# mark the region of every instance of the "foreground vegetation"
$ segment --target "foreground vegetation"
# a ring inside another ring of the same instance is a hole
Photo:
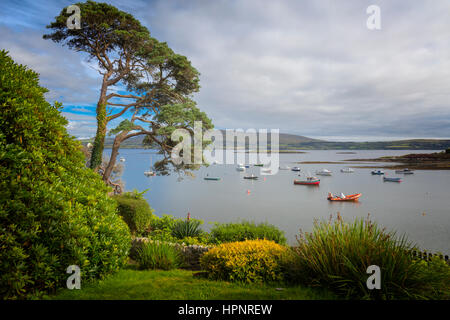
[[[110,299],[125,300],[131,299],[136,300],[146,299],[153,300],[227,300],[231,299],[242,300],[263,299],[273,300],[277,299],[284,300],[307,300],[336,299],[337,297],[328,291],[299,286],[291,287],[283,287],[279,284],[247,284],[210,280],[195,276],[195,272],[183,270],[161,271],[162,270],[141,271],[129,266],[105,280],[83,286],[81,290],[74,290],[62,289],[55,295],[48,298],[53,299],[78,300],[82,299],[89,300],[95,299],[106,300]]]

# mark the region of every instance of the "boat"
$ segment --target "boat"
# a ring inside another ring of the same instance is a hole
[[[284,167],[280,166],[279,169],[282,170],[289,170],[292,169],[288,166],[282,166]]]
[[[270,173],[273,171],[271,169],[267,168],[261,168],[261,172],[264,173]]]
[[[144,175],[149,176],[154,176],[157,174],[153,171],[149,170],[150,171],[146,171],[145,170]]]
[[[406,168],[402,170],[396,170],[395,173],[400,174],[414,174],[414,171],[411,170],[407,168]]]
[[[240,165],[235,169],[238,171],[245,171],[245,166],[241,165]]]
[[[210,177],[206,176],[208,177],[204,177],[204,180],[209,180],[218,181],[222,179],[219,177]]]
[[[316,175],[329,176],[333,175],[332,174],[332,172],[326,169],[323,169],[319,171],[316,171]]]
[[[316,186],[320,184],[320,179],[319,179],[316,177],[307,177],[306,180],[300,180],[294,179],[294,184],[297,185],[316,185]]]
[[[330,201],[358,201],[362,194],[360,193],[355,194],[351,195],[344,195],[342,192],[340,196],[335,196],[331,193],[328,193],[328,195],[327,199]]]
[[[249,168],[251,166],[249,165],[245,165],[245,168]]]
[[[245,176],[242,178],[247,179],[255,180],[258,179],[258,176],[256,176],[253,174],[249,175],[251,176]]]
[[[265,164],[254,164],[254,166],[261,167]]]
[[[124,157],[121,157],[120,160],[120,162],[125,162],[126,161]]]
[[[370,174],[375,175],[384,175],[384,172],[380,170],[374,170],[370,172],[372,173]]]
[[[354,173],[354,169],[350,168],[344,168],[340,170],[342,173]]]
[[[402,182],[401,178],[395,177],[383,177],[383,181],[394,182]]]
[[[302,170],[298,167],[294,167],[290,170],[295,171],[297,171],[298,172]]]

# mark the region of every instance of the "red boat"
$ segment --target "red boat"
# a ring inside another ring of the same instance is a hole
[[[297,185],[319,185],[321,180],[315,177],[307,177],[307,180],[294,180],[294,184]]]
[[[328,195],[327,199],[330,201],[358,201],[362,194],[361,193],[350,195],[346,195],[346,196],[341,194],[341,196],[334,196],[330,193],[328,193]]]

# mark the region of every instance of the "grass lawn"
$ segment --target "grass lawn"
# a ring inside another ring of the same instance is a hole
[[[302,300],[337,299],[332,293],[323,290],[303,287],[285,287],[281,290],[276,290],[282,285],[273,285],[241,284],[222,281],[214,281],[192,276],[195,272],[183,270],[162,271],[158,270],[140,271],[131,266],[124,269],[102,281],[85,285],[79,290],[62,289],[49,298],[56,300],[106,300],[111,299],[124,300],[128,299],[139,300],[145,299],[152,300],[198,300],[251,299],[269,299]]]

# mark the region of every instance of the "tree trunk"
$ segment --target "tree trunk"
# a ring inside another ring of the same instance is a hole
[[[103,179],[106,183],[108,181],[115,165],[120,146],[120,145],[124,139],[125,141],[125,137],[128,132],[121,132],[120,134],[116,135],[113,145],[109,162],[105,170],[103,175]]]
[[[97,104],[96,114],[97,122],[97,130],[92,152],[91,159],[90,168],[97,171],[102,162],[102,156],[104,148],[104,144],[107,128],[106,106],[107,104],[106,95],[108,87],[107,80],[108,82],[109,74],[104,74],[103,81],[99,100]]]

